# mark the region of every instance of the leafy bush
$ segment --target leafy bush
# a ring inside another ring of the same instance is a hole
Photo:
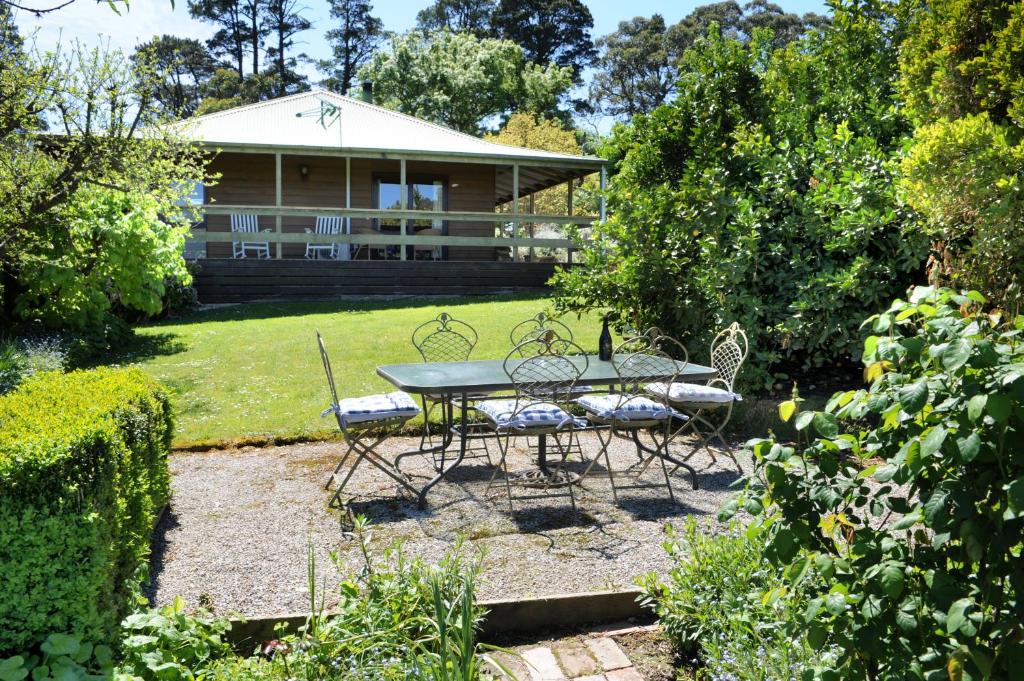
[[[108,646],[83,643],[79,636],[68,634],[51,634],[42,643],[38,654],[18,655],[5,659],[0,659],[0,678],[4,681],[19,681],[30,678],[34,681],[72,681],[109,678],[113,675],[113,652]]]
[[[1020,308],[1024,300],[1024,205],[1020,178],[1024,175],[1024,60],[1020,47],[1024,42],[1024,5],[1013,0],[939,0],[922,4],[910,13],[906,38],[902,44],[900,92],[917,127],[907,158],[903,161],[903,193],[908,204],[923,215],[933,244],[932,281],[962,287],[976,287],[999,304]]]
[[[759,538],[734,524],[728,534],[712,536],[702,531],[695,519],[689,518],[679,532],[667,526],[668,538],[663,546],[674,562],[667,581],[663,584],[652,572],[640,580],[645,604],[656,612],[661,625],[681,650],[696,650],[710,678],[715,681],[734,679],[786,680],[799,677],[817,654],[799,639],[792,640],[784,623],[794,618],[803,605],[788,593],[779,570],[763,561]]]
[[[110,643],[130,604],[128,584],[149,547],[150,534],[156,513],[169,497],[169,476],[166,459],[174,427],[166,393],[141,371],[104,369],[66,374],[45,373],[25,381],[17,391],[0,398],[0,572],[4,577],[0,584],[0,651],[16,652],[37,646],[51,632],[74,632],[87,641]]]
[[[571,311],[612,306],[635,328],[657,325],[688,343],[704,347],[717,329],[736,320],[751,334],[752,360],[742,378],[755,387],[770,387],[778,377],[832,363],[854,363],[859,341],[857,328],[865,309],[878,309],[909,284],[922,267],[928,248],[913,215],[900,208],[894,191],[901,140],[908,131],[907,122],[891,108],[896,62],[896,24],[880,13],[857,5],[836,7],[833,26],[776,50],[770,49],[771,35],[758,32],[749,45],[711,33],[686,53],[676,101],[615,129],[605,152],[618,170],[609,187],[610,220],[594,228],[593,238],[580,253],[585,266],[557,274],[557,306]]]
[[[152,315],[160,312],[165,289],[165,278],[187,284],[192,282],[181,253],[191,224],[177,211],[170,220],[163,212],[165,206],[160,197],[145,192],[129,193],[103,189],[82,189],[65,208],[69,240],[40,247],[39,264],[23,271],[19,282],[23,290],[16,304],[16,313],[24,319],[39,319],[51,327],[82,329],[94,327],[102,323],[114,300],[126,308]]]
[[[473,586],[480,567],[479,560],[466,561],[459,546],[445,555],[436,565],[428,566],[419,559],[406,559],[399,542],[386,549],[383,562],[372,560],[369,549],[371,534],[364,519],[357,519],[356,530],[363,551],[364,567],[353,580],[343,581],[336,613],[325,615],[316,601],[315,568],[311,566],[310,589],[312,614],[301,633],[263,644],[262,657],[230,658],[210,667],[207,679],[304,679],[308,680],[361,678],[400,681],[411,678],[425,678],[440,681],[470,681],[480,678],[479,647],[474,634],[483,612],[475,603]]]
[[[146,681],[155,681],[159,679],[190,679],[201,677],[201,673],[216,660],[228,657],[232,648],[222,639],[231,626],[227,619],[213,617],[204,612],[186,614],[184,600],[177,596],[172,603],[163,607],[136,612],[126,617],[122,623],[121,661],[118,668],[121,672]]]
[[[868,321],[877,334],[866,339],[863,357],[870,389],[837,393],[822,412],[798,412],[797,402],[783,403],[782,416],[792,418],[802,435],[796,447],[769,440],[752,441],[757,467],[742,498],[729,504],[725,517],[741,506],[753,514],[764,514],[765,557],[810,600],[805,613],[792,622],[815,648],[832,645],[839,656],[816,664],[816,675],[824,679],[1015,679],[1024,661],[1024,562],[1021,555],[1024,533],[1024,316],[1005,324],[998,311],[986,311],[982,295],[921,286]]]
[[[24,380],[34,375],[50,371],[64,371],[68,363],[67,356],[60,339],[54,337],[37,339],[0,340],[0,395],[12,391]]]

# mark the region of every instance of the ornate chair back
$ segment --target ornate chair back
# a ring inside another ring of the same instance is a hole
[[[735,379],[748,353],[749,347],[745,332],[734,322],[719,333],[712,342],[710,359],[712,367],[718,372],[718,376],[707,384],[714,386],[718,384],[732,392]]]
[[[670,383],[677,381],[688,363],[688,354],[684,346],[673,338],[665,335],[656,327],[652,327],[645,332],[624,340],[614,352],[612,359],[623,392],[639,397],[644,395],[644,385],[654,380]],[[667,396],[660,399],[668,407]]]
[[[422,324],[414,330],[412,338],[413,345],[418,349],[424,362],[455,362],[468,360],[473,349],[478,341],[478,334],[469,324],[455,319],[446,312],[442,312],[436,318]]]
[[[503,366],[513,385],[520,408],[530,403],[542,403],[555,404],[560,400],[565,401],[573,394],[576,383],[588,368],[589,362],[583,349],[570,340],[559,337],[554,331],[550,330],[539,336],[525,341],[515,347],[505,360]]]
[[[541,311],[534,316],[514,326],[510,333],[510,341],[515,348],[525,345],[524,350],[535,350],[537,346],[526,342],[542,336],[546,331],[553,331],[557,336],[570,342],[574,340],[572,331],[567,325],[549,316],[545,312]]]

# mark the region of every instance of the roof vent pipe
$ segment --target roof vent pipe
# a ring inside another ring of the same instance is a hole
[[[361,100],[367,103],[373,104],[373,85],[372,81],[366,80],[361,83]]]

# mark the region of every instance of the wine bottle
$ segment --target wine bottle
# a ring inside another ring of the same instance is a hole
[[[611,335],[609,329],[609,323],[608,316],[604,315],[602,329],[599,339],[599,358],[603,361],[611,361],[613,351]]]

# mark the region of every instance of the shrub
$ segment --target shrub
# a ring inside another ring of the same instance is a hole
[[[639,581],[644,593],[644,603],[655,611],[663,628],[680,650],[697,652],[712,681],[735,679],[787,680],[800,677],[801,671],[810,666],[813,651],[803,641],[790,639],[785,623],[795,617],[802,604],[788,593],[779,570],[763,561],[759,538],[734,524],[729,533],[713,536],[702,531],[696,520],[690,517],[678,532],[667,526],[668,538],[663,546],[674,562],[667,581],[663,583],[652,572]]]
[[[138,369],[120,370],[106,369],[65,374],[45,373],[27,380],[13,393],[0,398],[0,572],[4,577],[0,584],[0,651],[18,652],[39,644],[50,632],[75,632],[91,642],[110,642],[130,603],[128,585],[149,547],[150,534],[156,513],[166,502],[170,490],[167,460],[173,428],[167,397],[155,382]]]
[[[794,622],[814,648],[833,644],[839,652],[834,661],[822,660],[815,671],[822,679],[1015,679],[1024,661],[1024,563],[1021,556],[1024,531],[1024,316],[1005,324],[998,311],[986,311],[982,295],[921,286],[868,321],[878,335],[867,337],[863,357],[870,389],[837,393],[822,412],[799,412],[796,401],[781,405],[782,417],[793,418],[802,440],[794,447],[771,440],[752,441],[757,467],[742,498],[729,504],[725,517],[741,506],[753,514],[764,514],[765,555],[810,600],[806,611]],[[850,422],[849,432],[841,433],[842,422]]]
[[[475,632],[483,612],[475,603],[473,584],[481,566],[479,560],[466,561],[460,545],[445,554],[435,566],[404,556],[400,542],[386,549],[383,561],[372,560],[369,550],[370,533],[364,518],[357,518],[355,529],[363,552],[364,566],[357,576],[340,584],[340,599],[335,613],[324,615],[315,599],[315,571],[312,561],[310,582],[311,616],[300,634],[264,644],[261,657],[227,659],[209,669],[208,679],[304,679],[308,680],[365,678],[386,681],[423,678],[439,681],[474,681],[480,677],[479,651]]]
[[[906,110],[917,126],[903,168],[902,192],[907,203],[925,217],[927,232],[933,241],[932,282],[963,288],[976,288],[998,304],[1019,308],[1024,301],[1024,205],[1020,178],[1024,175],[1024,52],[1024,4],[1014,0],[937,0],[916,6],[909,14],[906,38],[901,46],[900,87]]]
[[[0,340],[0,395],[12,391],[24,380],[34,375],[50,371],[64,371],[67,365],[67,354],[60,340],[51,336],[50,338],[13,340]]]
[[[693,347],[706,347],[717,329],[737,320],[750,334],[752,358],[741,377],[752,388],[768,387],[793,372],[806,372],[828,364],[855,364],[863,310],[880,308],[917,278],[927,254],[927,241],[917,228],[916,217],[898,205],[895,189],[901,140],[910,127],[891,106],[896,62],[893,21],[857,3],[836,8],[833,26],[772,51],[769,36],[758,33],[749,45],[711,33],[686,54],[676,100],[615,129],[605,152],[617,168],[608,192],[611,218],[593,229],[594,237],[581,248],[582,266],[556,274],[556,305],[571,310],[612,307],[635,328],[660,327]]]

